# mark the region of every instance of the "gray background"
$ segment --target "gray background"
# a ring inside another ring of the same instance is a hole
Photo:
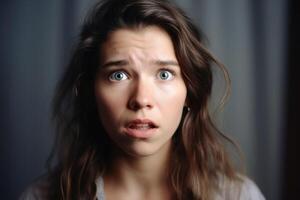
[[[285,110],[284,103],[286,76],[285,60],[286,40],[286,20],[287,1],[281,0],[226,0],[176,0],[203,30],[209,41],[209,48],[228,68],[232,81],[232,92],[231,97],[224,111],[219,118],[219,123],[223,130],[237,140],[245,154],[247,170],[250,177],[254,179],[267,198],[274,200],[280,199],[281,189],[282,166],[284,143],[283,131]],[[1,112],[0,125],[1,131],[0,146],[1,198],[6,199],[16,199],[20,193],[32,180],[45,171],[44,165],[51,148],[53,137],[53,129],[49,119],[50,111],[50,104],[56,82],[69,58],[73,42],[77,36],[80,23],[89,6],[93,4],[94,0],[53,0],[49,1],[37,0],[2,0],[0,6],[0,31],[1,35],[0,70],[0,87],[1,91],[0,106]],[[222,84],[218,83],[215,87],[217,92]]]

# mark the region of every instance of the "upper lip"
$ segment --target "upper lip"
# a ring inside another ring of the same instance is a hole
[[[136,125],[141,125],[143,124],[148,125],[153,128],[157,128],[158,126],[157,124],[152,121],[148,119],[135,119],[130,121],[126,124],[127,129],[128,128],[129,128]]]

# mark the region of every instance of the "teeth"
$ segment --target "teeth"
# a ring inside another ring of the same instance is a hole
[[[142,129],[142,130],[151,128],[152,127],[148,124],[133,124],[135,125],[131,125],[130,128],[138,129]]]

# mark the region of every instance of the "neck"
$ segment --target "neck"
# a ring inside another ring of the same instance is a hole
[[[111,162],[111,166],[108,171],[106,171],[104,179],[110,184],[124,188],[129,190],[131,189],[143,191],[156,190],[159,188],[168,188],[169,184],[168,177],[170,159],[171,143],[159,151],[159,153],[154,153],[153,155],[141,156],[133,156],[123,153],[116,151]]]

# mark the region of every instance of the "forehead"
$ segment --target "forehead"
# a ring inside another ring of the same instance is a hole
[[[145,26],[147,27],[131,28],[121,28],[114,31],[109,34],[106,41],[102,44],[100,53],[102,59],[107,59],[108,57],[120,55],[129,55],[133,53],[138,54],[148,54],[147,56],[151,55],[171,57],[173,58],[175,57],[174,48],[172,41],[168,33],[161,28],[157,26]]]

